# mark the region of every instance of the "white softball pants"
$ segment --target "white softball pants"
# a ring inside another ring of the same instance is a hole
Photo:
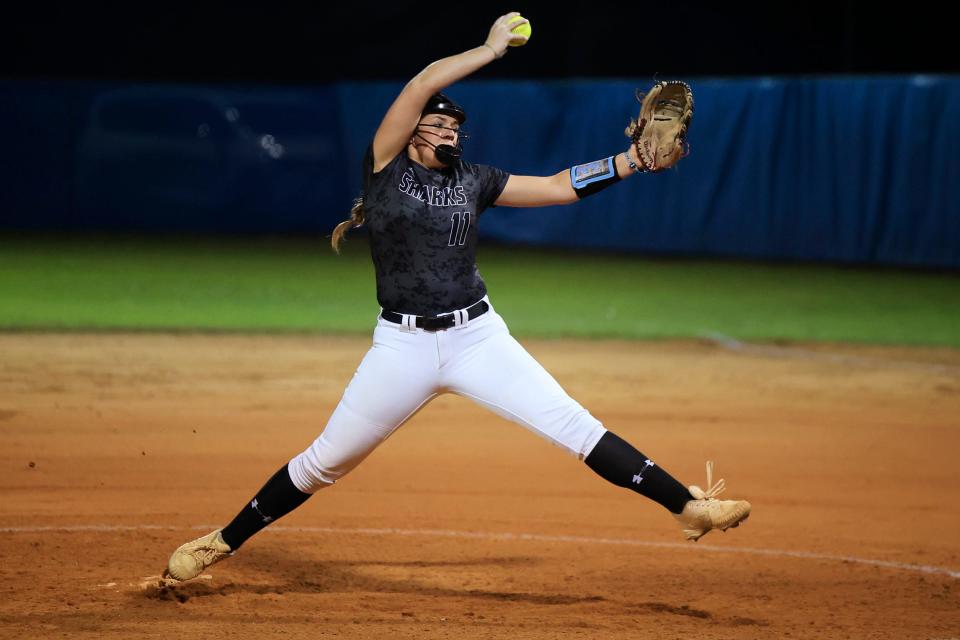
[[[547,371],[511,336],[504,321],[492,306],[485,314],[458,327],[436,332],[408,328],[379,318],[373,337],[373,345],[364,357],[325,428],[312,445],[289,462],[288,469],[293,483],[303,492],[312,493],[335,482],[349,472],[397,429],[434,398],[443,393],[453,393],[466,397],[523,426],[581,459],[587,457],[606,430],[600,422],[569,396]]]

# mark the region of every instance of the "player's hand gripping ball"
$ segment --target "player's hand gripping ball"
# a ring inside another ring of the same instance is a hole
[[[528,41],[532,33],[532,28],[531,23],[528,21],[523,24],[517,26],[511,29],[511,33],[527,39],[513,39],[509,42],[509,46],[513,47],[522,46]],[[526,20],[523,16],[518,15],[510,20],[509,25],[519,21]]]

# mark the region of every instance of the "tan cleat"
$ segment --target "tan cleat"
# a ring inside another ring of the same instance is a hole
[[[199,576],[203,570],[233,554],[231,548],[223,541],[220,528],[209,534],[182,545],[175,550],[168,561],[168,566],[164,575],[180,581],[188,580]]]
[[[683,532],[688,540],[696,541],[712,529],[725,530],[736,527],[748,518],[752,508],[749,502],[741,500],[717,500],[716,498],[725,488],[725,482],[722,478],[713,486],[712,481],[713,463],[708,461],[706,465],[708,490],[704,491],[698,486],[690,486],[689,490],[694,499],[687,502],[682,512],[674,515],[684,528]]]

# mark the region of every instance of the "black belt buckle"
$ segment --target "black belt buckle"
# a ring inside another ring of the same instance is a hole
[[[416,321],[416,326],[432,332],[448,329],[455,325],[455,320],[453,315],[442,315],[444,316],[428,317],[418,317]]]

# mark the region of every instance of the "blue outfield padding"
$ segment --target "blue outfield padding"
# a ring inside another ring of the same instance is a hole
[[[534,209],[491,208],[480,219],[483,236],[502,242],[658,253],[960,268],[960,76],[877,77],[710,79],[692,80],[697,107],[689,138],[692,154],[671,171],[635,177],[571,206]],[[327,232],[349,212],[351,198],[359,192],[362,153],[403,83],[348,83],[312,88],[137,86],[0,82],[0,116],[8,149],[3,161],[0,209],[3,229],[103,229],[234,232]],[[638,109],[634,88],[647,88],[650,80],[460,82],[445,91],[468,109],[466,160],[495,165],[515,174],[550,175],[626,149],[625,126]]]

